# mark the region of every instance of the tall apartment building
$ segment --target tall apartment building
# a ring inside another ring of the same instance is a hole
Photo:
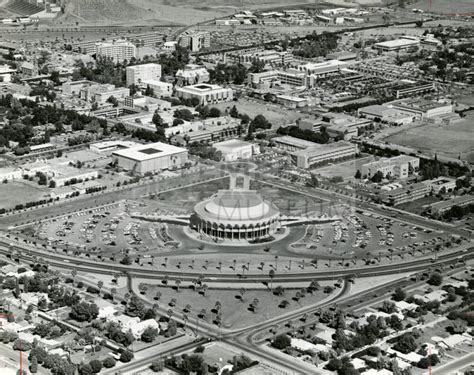
[[[99,42],[95,44],[95,52],[98,57],[102,57],[112,59],[116,63],[122,62],[125,60],[129,60],[133,57],[137,58],[137,47],[132,43],[126,40],[116,40],[118,41],[104,42]]]
[[[147,63],[149,64],[144,64],[126,67],[126,78],[127,86],[134,85],[138,85],[146,80],[159,80],[161,77],[161,65],[154,63]]]
[[[179,43],[181,47],[189,48],[193,52],[197,52],[203,49],[210,47],[210,33],[205,31],[188,31],[182,35]]]

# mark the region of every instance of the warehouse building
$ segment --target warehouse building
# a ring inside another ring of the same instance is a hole
[[[185,149],[159,142],[157,143],[141,145],[122,150],[116,151],[112,153],[113,158],[117,161],[119,167],[125,170],[133,172],[138,174],[155,173],[161,170],[178,168],[183,166],[188,160],[188,151]]]

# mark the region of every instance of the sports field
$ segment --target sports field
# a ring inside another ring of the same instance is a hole
[[[383,139],[392,143],[414,148],[422,151],[434,153],[436,152],[441,153],[447,156],[457,158],[460,154],[462,158],[470,161],[474,161],[474,127],[472,126],[474,119],[474,113],[461,120],[449,125],[441,125],[429,124],[407,129]]]

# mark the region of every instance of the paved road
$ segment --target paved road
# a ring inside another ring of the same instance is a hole
[[[474,353],[469,353],[471,354],[466,355],[448,363],[442,366],[433,367],[432,371],[432,375],[445,375],[458,374],[458,371],[462,370],[470,366],[471,366],[470,370],[474,370]]]

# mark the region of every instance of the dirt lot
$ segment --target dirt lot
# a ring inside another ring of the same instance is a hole
[[[448,14],[457,13],[464,13],[473,12],[474,6],[472,0],[433,0],[429,1],[425,0],[421,0],[413,4],[410,4],[410,8],[414,8],[419,9],[426,11],[432,10],[432,12]]]

